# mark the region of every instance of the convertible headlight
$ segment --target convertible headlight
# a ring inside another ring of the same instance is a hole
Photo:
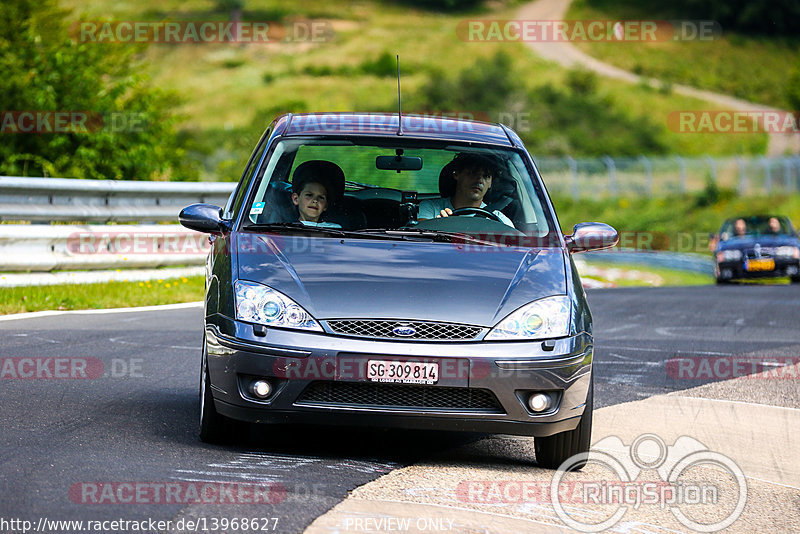
[[[781,246],[776,248],[775,252],[777,256],[786,257],[792,257],[796,258],[800,257],[800,250],[798,247],[790,246]]]
[[[235,294],[236,316],[238,320],[261,324],[265,326],[318,331],[322,332],[323,330],[317,321],[304,309],[287,296],[267,286],[252,282],[239,280],[235,282]]]
[[[742,252],[737,249],[727,249],[729,250],[724,250],[717,253],[717,262],[732,261],[739,261],[742,257]]]
[[[566,296],[554,296],[537,300],[518,309],[497,324],[486,336],[485,340],[511,340],[534,339],[568,336],[570,328],[571,308],[570,299]]]

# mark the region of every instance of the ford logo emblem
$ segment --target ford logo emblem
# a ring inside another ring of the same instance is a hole
[[[392,333],[398,336],[404,337],[408,337],[412,336],[416,334],[416,329],[409,325],[399,325],[392,329]]]

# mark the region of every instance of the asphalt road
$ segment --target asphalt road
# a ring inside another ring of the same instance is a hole
[[[64,314],[0,322],[0,416],[4,425],[0,437],[0,532],[22,531],[2,520],[25,519],[37,525],[39,520],[192,520],[204,517],[206,522],[238,518],[278,518],[261,524],[276,532],[301,532],[309,523],[346,497],[349,491],[393,469],[432,455],[439,456],[475,437],[452,434],[330,428],[272,428],[253,433],[239,448],[203,445],[196,437],[201,307],[179,309],[118,313]],[[673,358],[732,356],[796,356],[800,347],[800,286],[735,286],[721,287],[598,290],[588,293],[595,320],[597,408],[695,386],[710,379],[690,380],[668,376],[664,362]],[[209,482],[260,484],[270,489],[270,503],[249,504],[253,499],[223,493],[211,504],[167,503],[166,484],[183,492]],[[130,497],[133,487],[143,492],[130,502],[121,502],[121,484]],[[39,369],[22,362],[24,358],[51,359]],[[12,378],[33,371],[40,379]],[[56,378],[72,374],[89,378]]]

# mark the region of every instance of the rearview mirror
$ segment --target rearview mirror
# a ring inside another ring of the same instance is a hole
[[[618,232],[612,227],[604,223],[590,222],[576,224],[573,229],[573,234],[565,236],[566,245],[570,253],[574,253],[607,248],[612,247],[617,244],[619,239]]]
[[[221,219],[221,208],[214,205],[197,203],[199,204],[193,204],[180,211],[179,218],[180,224],[189,229],[201,232],[213,234],[221,234],[227,230],[227,221]]]
[[[422,157],[419,157],[397,155],[395,156],[376,156],[376,167],[381,170],[390,170],[403,171],[401,170],[414,171],[421,170],[423,165]]]

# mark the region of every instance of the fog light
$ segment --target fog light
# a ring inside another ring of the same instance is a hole
[[[263,399],[268,398],[272,391],[272,386],[268,381],[264,380],[256,380],[251,383],[250,388],[250,392],[256,397]]]
[[[535,393],[530,396],[528,401],[528,405],[532,411],[537,413],[545,411],[551,406],[551,401],[550,397],[546,394],[542,393]]]

